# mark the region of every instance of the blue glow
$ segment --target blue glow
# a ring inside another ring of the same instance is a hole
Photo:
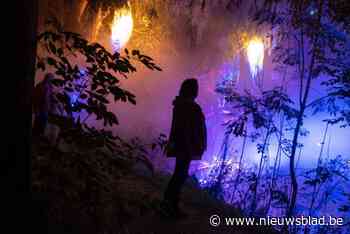
[[[75,106],[78,99],[78,95],[76,94],[71,94],[70,99],[71,106],[74,107]]]
[[[257,200],[258,206],[262,206],[269,200],[260,194],[270,194],[267,188],[273,175],[276,181],[276,190],[285,192],[287,199],[289,198],[290,188],[289,163],[288,153],[281,150],[278,145],[279,140],[276,135],[271,136],[262,160],[262,155],[257,149],[257,143],[262,144],[264,132],[260,132],[261,136],[253,142],[249,137],[247,139],[241,163],[240,158],[243,146],[243,137],[232,137],[225,139],[225,128],[222,124],[235,117],[235,109],[224,99],[233,91],[243,94],[245,89],[249,91],[254,95],[259,95],[258,90],[254,89],[249,82],[238,82],[239,78],[248,80],[249,73],[239,72],[239,66],[230,61],[221,66],[216,72],[216,83],[215,88],[218,101],[216,106],[211,108],[210,116],[207,120],[207,127],[211,138],[210,149],[204,154],[203,159],[196,168],[195,174],[201,187],[207,189],[212,193],[227,202],[233,204],[245,204],[241,196],[245,195],[252,196],[251,185],[258,173],[260,160],[263,169],[260,176],[260,180],[257,190]],[[303,128],[309,133],[299,136],[299,143],[301,147],[297,149],[296,164],[297,179],[299,184],[298,199],[295,210],[298,215],[308,215],[312,190],[312,186],[307,184],[310,179],[315,178],[316,173],[311,171],[317,167],[319,155],[322,154],[321,161],[322,165],[330,170],[334,170],[331,166],[332,160],[341,163],[350,160],[348,139],[350,138],[350,133],[348,129],[330,125],[325,140],[324,135],[326,124],[323,120],[330,116],[326,113],[321,113],[314,116],[311,110],[306,113]],[[350,183],[335,174],[331,174],[332,177],[323,184],[319,192],[318,201],[323,199],[324,194],[329,194],[329,205],[320,208],[322,204],[317,203],[312,212],[312,216],[325,215],[343,217],[346,223],[350,220],[350,216],[338,211],[339,204],[343,204],[347,202],[344,192],[349,192]],[[298,92],[296,93],[297,82],[291,80],[285,85],[289,97],[297,103]],[[273,73],[268,84],[264,83],[264,88],[269,89],[281,85],[281,76],[277,73]],[[283,133],[286,140],[284,148],[288,145],[293,137],[293,127],[295,123],[287,124]],[[285,209],[272,206],[266,211],[269,216],[285,216]],[[316,100],[322,93],[322,89],[316,84],[310,94],[310,100]],[[350,166],[348,162],[348,169],[344,168],[345,177],[349,178]],[[279,164],[274,176],[272,173],[276,160]],[[240,165],[241,171],[241,175],[236,185],[236,180]],[[248,126],[248,133],[253,130],[252,126]],[[239,77],[240,73],[244,73],[245,77]],[[309,233],[314,233],[315,228]],[[220,172],[224,176],[219,176]],[[250,210],[246,206],[244,209]],[[310,176],[309,180],[306,175]],[[341,159],[338,155],[342,155]]]
[[[80,70],[79,68],[79,73],[81,77],[85,77],[87,74],[87,70],[83,68],[81,68]]]

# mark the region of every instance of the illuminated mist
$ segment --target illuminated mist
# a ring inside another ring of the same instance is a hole
[[[208,1],[203,11],[200,4],[194,4],[192,10],[187,9],[185,2],[177,1],[171,8],[161,1],[145,1],[144,5],[135,0],[130,2],[130,8],[114,9],[111,30],[101,28],[96,38],[101,44],[118,51],[122,48],[139,49],[154,59],[164,71],[158,73],[154,73],[140,69],[137,74],[122,82],[122,86],[135,94],[137,105],[133,106],[122,103],[111,104],[119,119],[120,125],[112,130],[117,134],[129,138],[138,137],[148,143],[162,133],[169,134],[172,109],[172,100],[177,94],[181,83],[185,78],[196,77],[199,81],[200,88],[198,102],[202,107],[206,117],[208,132],[208,149],[201,162],[193,162],[191,171],[201,183],[206,183],[209,178],[210,168],[215,167],[225,139],[225,129],[223,125],[230,115],[223,96],[216,91],[221,87],[233,87],[237,92],[244,93],[244,89],[258,95],[257,89],[266,90],[281,86],[291,97],[297,103],[297,82],[292,79],[285,79],[281,73],[275,70],[272,60],[271,50],[275,45],[271,37],[275,32],[268,30],[257,30],[255,25],[248,20],[249,3],[242,5],[241,9],[225,10],[215,1]],[[318,157],[322,146],[327,158],[334,158],[340,155],[349,160],[350,145],[348,141],[350,134],[348,129],[330,125],[324,138],[326,113],[314,115],[309,111],[303,127],[310,132],[299,138],[303,145],[296,167],[302,171],[316,166]],[[237,137],[230,140],[226,159],[233,169],[237,168],[240,154],[243,146],[243,137]],[[248,140],[245,147],[244,167],[255,171],[261,157],[257,150],[256,143]],[[277,139],[272,139],[268,148],[269,160],[265,166],[272,167],[278,156]],[[174,164],[162,155],[154,155],[150,157],[157,168],[167,170]],[[288,157],[280,156],[280,179],[288,175]],[[325,91],[318,82],[311,91],[311,99],[321,98]],[[277,209],[271,214],[279,214]],[[260,83],[256,86],[257,76]],[[287,74],[294,73],[288,69]]]

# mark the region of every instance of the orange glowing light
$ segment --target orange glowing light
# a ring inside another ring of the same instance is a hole
[[[256,77],[259,71],[261,71],[263,68],[264,52],[264,45],[263,41],[259,38],[254,38],[249,41],[248,40],[246,51],[247,49],[247,57],[249,62],[250,68],[251,73],[253,77]]]
[[[119,50],[123,47],[124,47],[130,38],[132,34],[133,26],[133,19],[130,7],[119,9],[118,9],[114,11],[114,16],[111,28],[111,38],[112,46],[114,50]]]

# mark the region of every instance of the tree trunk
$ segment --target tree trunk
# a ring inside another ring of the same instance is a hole
[[[15,59],[13,63],[15,67],[13,78],[15,87],[13,100],[15,101],[14,112],[18,118],[14,119],[15,115],[7,114],[10,119],[5,123],[11,123],[7,126],[11,127],[10,131],[6,134],[7,148],[7,154],[1,157],[2,161],[1,164],[7,166],[3,172],[5,181],[6,189],[1,190],[10,199],[15,199],[15,203],[9,203],[9,213],[4,215],[17,222],[16,225],[12,225],[10,233],[19,233],[13,229],[23,228],[23,222],[29,221],[27,210],[27,205],[30,200],[28,196],[31,190],[31,183],[30,179],[31,171],[31,143],[32,113],[31,96],[34,78],[35,70],[36,42],[37,16],[37,0],[18,0],[15,7],[16,17],[16,41],[13,47],[15,47]]]
[[[290,159],[289,170],[290,168],[290,174],[292,186],[292,192],[291,199],[289,205],[289,207],[287,213],[287,217],[292,217],[293,215],[294,210],[297,196],[298,187],[295,170],[295,153],[297,148],[298,142],[298,137],[302,123],[304,111],[300,111],[296,126],[294,132],[294,134],[292,144],[292,149]]]

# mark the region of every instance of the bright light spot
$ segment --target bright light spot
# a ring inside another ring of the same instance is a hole
[[[250,70],[253,77],[256,77],[259,71],[261,71],[263,67],[264,51],[264,45],[262,40],[258,38],[254,38],[248,42],[247,49],[247,55],[250,67]]]
[[[79,71],[79,75],[82,77],[84,77],[87,73],[88,72],[84,69],[80,69]]]
[[[74,107],[75,106],[78,99],[78,95],[74,94],[73,93],[70,97],[70,102],[72,107]]]
[[[131,36],[133,28],[133,20],[131,11],[129,6],[129,8],[125,8],[119,9],[114,11],[114,16],[111,28],[111,36],[112,46],[114,50],[120,50],[127,43]]]

